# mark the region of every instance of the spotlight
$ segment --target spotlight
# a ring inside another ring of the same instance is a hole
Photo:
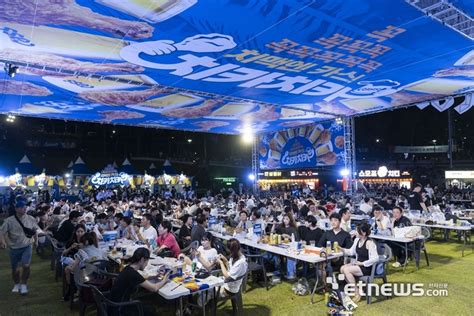
[[[336,124],[341,125],[343,124],[343,119],[341,117],[337,117],[335,120]]]
[[[65,175],[66,178],[69,178],[70,176],[69,172],[68,174],[67,172]]]
[[[14,122],[16,118],[16,116],[9,114],[8,116],[7,114],[6,121],[6,122],[10,123],[14,123]]]
[[[12,78],[18,73],[19,67],[11,64],[5,63],[4,69],[8,76]]]
[[[346,177],[350,174],[350,171],[347,169],[345,168],[341,170],[340,173],[341,176]]]
[[[192,139],[190,138],[188,139],[187,140],[188,143],[192,143]]]
[[[250,144],[253,143],[255,135],[250,125],[246,124],[243,128],[241,132],[241,136],[242,142],[246,144]]]
[[[249,173],[248,178],[250,181],[254,181],[255,179],[255,175],[254,174],[250,174]]]
[[[251,144],[253,142],[254,136],[252,133],[246,133],[242,134],[242,141],[246,144]]]

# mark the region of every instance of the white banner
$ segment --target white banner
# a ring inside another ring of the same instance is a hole
[[[474,179],[474,171],[445,171],[445,178],[448,179]]]
[[[431,146],[395,146],[394,151],[396,153],[447,153],[449,149],[449,145],[433,145]]]

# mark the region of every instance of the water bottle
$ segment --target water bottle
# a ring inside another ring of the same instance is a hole
[[[197,263],[198,262],[197,257],[194,257],[192,263],[191,267],[193,275],[196,271]]]
[[[223,233],[225,230],[225,221],[222,219],[221,218],[220,225],[220,233]]]
[[[326,246],[326,251],[327,255],[330,255],[331,253],[331,242],[329,241],[327,241]]]

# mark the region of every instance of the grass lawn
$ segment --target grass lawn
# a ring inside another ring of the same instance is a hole
[[[473,297],[474,283],[474,253],[467,247],[466,257],[461,257],[461,245],[453,241],[449,242],[430,241],[427,245],[430,256],[430,267],[426,267],[426,262],[422,261],[420,270],[416,270],[412,262],[408,267],[406,273],[390,268],[389,282],[399,282],[424,283],[426,290],[430,283],[448,283],[449,297],[398,297],[388,300],[382,298],[373,300],[371,306],[361,302],[354,315],[474,315],[474,301]],[[30,292],[28,296],[13,295],[10,291],[12,286],[10,278],[10,271],[8,251],[0,250],[0,316],[19,315],[78,315],[77,309],[71,312],[67,303],[61,302],[61,282],[55,282],[53,273],[49,267],[49,260],[43,259],[34,254],[30,284]],[[292,293],[290,284],[284,282],[267,290],[250,284],[244,296],[245,315],[327,315],[321,294],[316,296],[317,303],[310,305],[308,296],[297,296]],[[156,296],[151,296],[161,315],[174,315],[173,307],[163,307],[164,302]],[[219,309],[218,315],[230,315],[230,310],[228,305],[225,311]],[[95,310],[89,308],[87,314],[95,316]]]

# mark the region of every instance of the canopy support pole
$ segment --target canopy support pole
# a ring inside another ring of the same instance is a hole
[[[252,174],[254,177],[252,181],[252,191],[255,196],[258,196],[259,192],[258,182],[259,176],[259,166],[258,145],[258,137],[254,135],[252,143]]]
[[[449,108],[448,111],[448,153],[450,165],[450,169],[454,168],[453,167],[453,147],[452,128],[452,121],[451,108]]]
[[[345,117],[343,121],[344,127],[344,165],[345,169],[349,171],[349,175],[347,177],[347,189],[346,194],[351,195],[357,190],[356,185],[354,180],[354,176],[356,168],[355,145],[355,128],[354,117]]]

